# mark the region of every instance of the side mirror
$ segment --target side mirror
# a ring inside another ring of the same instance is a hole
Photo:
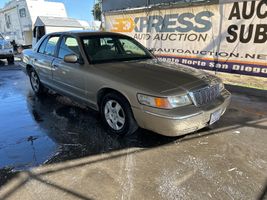
[[[64,56],[64,62],[69,63],[77,63],[79,59],[77,56],[73,54],[69,54],[69,55]]]

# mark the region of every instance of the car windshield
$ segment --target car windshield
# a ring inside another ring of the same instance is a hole
[[[124,36],[92,36],[90,37],[83,37],[82,40],[83,46],[87,55],[89,60],[93,63],[98,63],[118,61],[126,61],[144,59],[149,59],[153,57],[148,51],[148,50],[132,38]]]

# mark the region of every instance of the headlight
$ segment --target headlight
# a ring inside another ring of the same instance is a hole
[[[219,82],[219,91],[221,92],[225,89],[224,84],[222,81],[220,84]]]
[[[148,106],[160,108],[171,109],[172,107],[169,101],[168,102],[168,98],[155,97],[142,94],[138,94],[137,97],[140,104],[146,105]]]
[[[178,107],[184,106],[192,104],[192,103],[189,97],[187,96],[189,95],[184,95],[180,96],[176,96],[170,97],[168,98],[170,103],[171,104],[173,108]]]
[[[155,97],[147,95],[142,94],[138,94],[137,96],[139,103],[145,105],[158,108],[166,109],[170,109],[183,106],[193,104],[187,95],[168,97]]]

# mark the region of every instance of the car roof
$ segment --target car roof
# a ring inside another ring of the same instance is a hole
[[[75,35],[79,37],[90,36],[112,36],[110,35],[115,36],[127,36],[119,33],[112,32],[98,31],[81,30],[74,30],[72,31],[58,32],[50,33],[54,35],[55,34],[68,34]]]

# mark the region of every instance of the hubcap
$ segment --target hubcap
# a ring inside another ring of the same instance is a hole
[[[114,100],[110,100],[106,102],[104,109],[105,118],[110,127],[115,130],[118,131],[122,129],[125,123],[125,114],[121,106],[117,101]]]
[[[31,72],[31,81],[32,87],[35,92],[38,92],[39,88],[39,80],[37,74],[35,72]]]

